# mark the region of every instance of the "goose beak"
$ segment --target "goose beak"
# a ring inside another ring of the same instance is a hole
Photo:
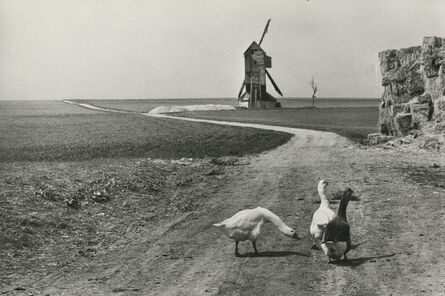
[[[297,234],[298,233],[294,233],[294,235],[292,237],[293,239],[300,240],[300,239]]]

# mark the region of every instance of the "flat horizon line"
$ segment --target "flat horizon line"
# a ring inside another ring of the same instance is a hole
[[[41,98],[35,99],[31,98],[15,99],[0,99],[0,101],[4,102],[23,101],[55,101],[74,100],[85,101],[98,100],[103,101],[110,100],[108,101],[128,100],[128,101],[132,100],[136,101],[141,100],[207,100],[230,99],[237,100],[237,97],[194,97],[180,98],[176,98],[170,97],[172,98],[90,98],[86,99],[68,98],[61,98],[57,99],[55,98],[39,99]],[[379,100],[381,97],[318,97],[314,100],[323,99],[337,99],[358,100]],[[277,100],[284,99],[297,99],[312,100],[312,97],[283,97],[281,98],[277,98]]]

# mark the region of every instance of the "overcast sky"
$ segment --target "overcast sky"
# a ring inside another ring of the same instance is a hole
[[[381,91],[377,54],[380,50],[420,45],[423,37],[434,35],[445,37],[445,0],[374,0],[370,1],[352,0],[285,0],[256,1],[246,0],[143,0],[0,0],[0,99],[48,99],[79,98],[84,99],[222,97],[236,97],[243,78],[243,53],[253,40],[258,41],[268,18],[273,18],[262,46],[272,58],[271,74],[286,96],[311,96],[307,81],[313,74],[319,82],[319,97],[380,97]],[[275,95],[273,88],[269,86],[271,93]]]

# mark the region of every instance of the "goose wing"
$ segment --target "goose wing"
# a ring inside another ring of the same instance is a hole
[[[312,220],[312,224],[314,225],[321,226],[327,224],[331,221],[332,221],[335,216],[335,213],[329,208],[324,208],[319,208],[314,214]]]
[[[243,210],[237,213],[231,217],[219,223],[219,225],[223,225],[227,228],[232,229],[234,228],[247,231],[253,229],[260,223],[261,219],[261,218],[256,211],[252,210],[248,209],[250,210]]]
[[[342,242],[350,241],[350,227],[348,223],[346,221],[342,220],[336,218],[329,223],[328,224],[326,228],[326,232],[325,234],[324,241],[328,241],[337,242],[341,241]]]

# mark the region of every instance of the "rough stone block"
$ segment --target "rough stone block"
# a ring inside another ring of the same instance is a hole
[[[400,113],[396,115],[395,120],[395,124],[397,136],[405,136],[413,129],[412,124],[412,114],[408,113]]]
[[[433,118],[434,118],[436,122],[445,122],[445,96],[440,96],[434,103],[434,109]]]
[[[425,37],[422,44],[422,50],[423,70],[427,78],[431,78],[439,76],[440,66],[445,64],[445,53],[444,49],[445,47],[445,39],[433,36],[435,37]]]
[[[367,136],[368,140],[368,143],[372,145],[376,145],[388,142],[389,141],[394,139],[394,137],[392,136],[383,135],[378,133],[372,133]]]
[[[419,96],[412,99],[407,105],[409,105],[409,111],[413,116],[413,123],[415,123],[420,126],[421,126],[426,122],[431,120],[434,111],[434,107],[432,99],[430,94],[425,94],[420,96]]]
[[[445,119],[445,102],[441,98],[445,96],[445,38],[433,37],[425,37],[421,46],[412,47],[396,50],[387,50],[379,53],[380,65],[384,90],[382,97],[382,101],[379,105],[379,114],[378,127],[380,132],[387,135],[405,136],[411,130],[436,125]]]

